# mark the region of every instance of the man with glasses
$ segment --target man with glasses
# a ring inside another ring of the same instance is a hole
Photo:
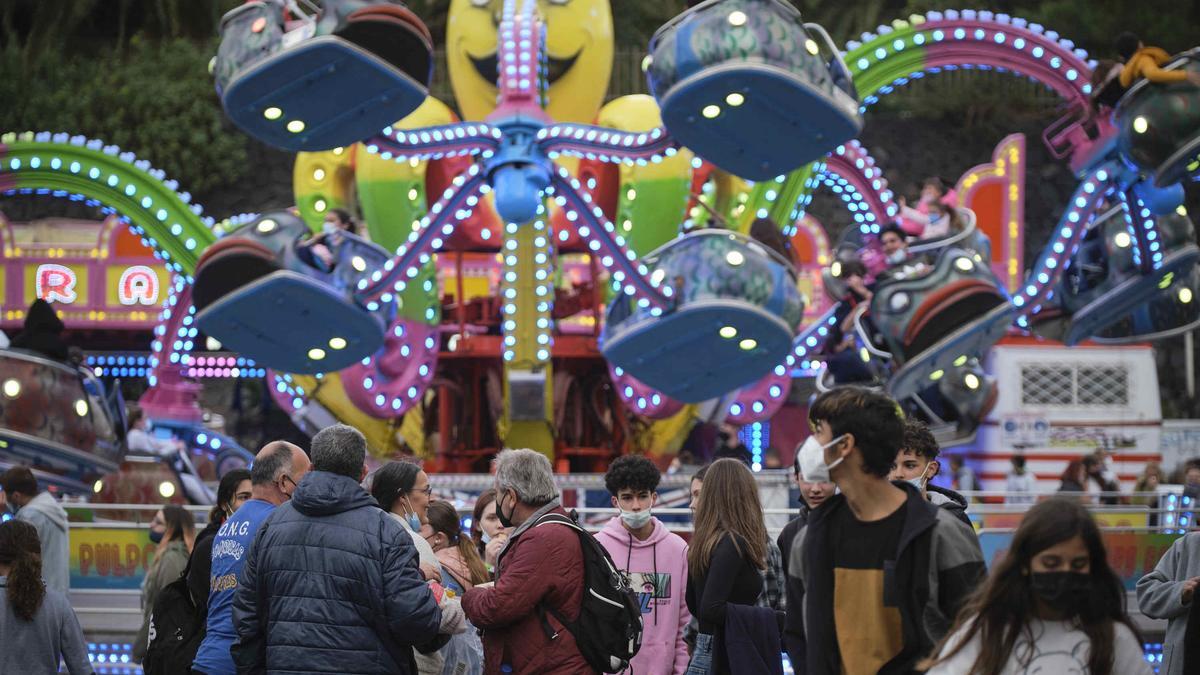
[[[232,675],[237,671],[229,650],[236,638],[232,616],[232,602],[248,552],[260,526],[278,506],[289,500],[297,485],[310,467],[310,461],[302,449],[290,443],[275,441],[266,445],[256,456],[250,472],[251,497],[222,525],[213,541],[206,635],[198,650],[192,666],[193,673],[204,675]]]

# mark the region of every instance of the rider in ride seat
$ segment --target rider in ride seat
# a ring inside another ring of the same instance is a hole
[[[1125,32],[1118,36],[1116,45],[1118,54],[1125,63],[1120,76],[1120,84],[1127,89],[1142,78],[1161,84],[1188,81],[1200,86],[1200,74],[1183,70],[1164,70],[1160,67],[1171,61],[1171,56],[1162,48],[1145,46],[1138,36],[1129,32]]]
[[[330,210],[326,215],[323,225],[323,231],[297,245],[297,252],[304,262],[325,272],[332,271],[336,263],[337,255],[337,250],[344,240],[342,233],[346,232],[358,236],[358,225],[348,211],[338,208]]]

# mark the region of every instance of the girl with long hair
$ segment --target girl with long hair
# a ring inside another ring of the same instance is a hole
[[[502,525],[496,512],[496,492],[494,488],[489,488],[480,494],[476,501],[473,511],[471,530],[471,537],[481,558],[490,570],[494,569],[499,552],[507,540],[509,529]]]
[[[724,629],[727,610],[730,604],[753,606],[762,591],[767,552],[767,535],[756,481],[748,468],[738,460],[726,458],[716,461],[707,469],[696,507],[694,529],[688,553],[689,576],[686,593],[687,608],[699,621],[699,632],[689,672],[732,673],[724,642]]]
[[[460,594],[478,584],[484,583],[490,580],[490,574],[480,557],[471,539],[463,533],[456,509],[449,502],[437,501],[430,504],[427,509],[427,523],[421,528],[421,535],[429,542],[442,566],[449,574],[449,578],[444,579],[446,586]]]
[[[46,588],[42,579],[41,548],[36,529],[25,521],[11,520],[0,524],[0,646],[0,673],[59,673],[60,657],[72,675],[85,675],[94,672],[89,661],[81,628],[68,600],[63,593]]]
[[[194,517],[180,505],[168,504],[157,512],[151,524],[150,539],[157,544],[153,560],[142,583],[142,597],[143,621],[133,647],[133,659],[139,663],[144,659],[148,645],[148,636],[150,617],[159,592],[167,585],[180,578],[186,568],[195,538]]]
[[[996,563],[984,583],[967,602],[953,627],[934,651],[937,656],[920,665],[931,675],[1005,675],[1019,673],[1087,673],[1091,675],[1148,675],[1152,672],[1143,655],[1140,640],[1124,609],[1125,589],[1109,565],[1100,532],[1088,510],[1075,500],[1056,498],[1035,505],[1024,516],[1003,559]]]

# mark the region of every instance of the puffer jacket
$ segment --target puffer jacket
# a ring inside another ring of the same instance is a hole
[[[247,558],[233,606],[233,621],[239,637],[231,650],[240,673],[336,673],[369,675],[388,673],[412,674],[412,646],[430,642],[437,635],[442,614],[432,593],[419,572],[416,550],[408,534],[351,478],[323,471],[311,471],[302,479],[290,501],[279,507],[259,529]]]
[[[576,621],[580,612],[584,581],[582,549],[576,531],[566,526],[550,523],[534,526],[538,518],[548,513],[566,514],[556,499],[538,511],[514,531],[500,555],[495,586],[468,589],[462,597],[462,607],[468,619],[484,631],[485,675],[500,674],[502,664],[509,664],[514,675],[577,675],[594,672],[583,658],[572,635],[548,611],[545,617],[558,636],[552,640],[546,633],[539,616],[538,605],[554,609],[570,621]]]

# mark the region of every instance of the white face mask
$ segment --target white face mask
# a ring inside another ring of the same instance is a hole
[[[830,474],[831,470],[841,463],[845,458],[841,457],[827,465],[824,458],[825,449],[836,444],[845,438],[845,433],[827,444],[823,445],[816,439],[815,435],[810,435],[799,448],[797,452],[798,461],[800,465],[802,474],[807,482],[832,482]]]
[[[336,224],[329,221],[324,221],[322,227],[323,233],[330,234],[335,232],[339,229]]]
[[[652,514],[650,509],[635,512],[631,511],[621,511],[620,514],[623,522],[631,529],[638,529],[646,525],[650,520]]]
[[[930,463],[927,463],[918,477],[907,479],[907,482],[917,488],[918,490],[923,491],[927,482],[926,475]]]
[[[904,262],[907,258],[907,254],[904,248],[901,248],[886,256],[887,262],[894,265]]]

